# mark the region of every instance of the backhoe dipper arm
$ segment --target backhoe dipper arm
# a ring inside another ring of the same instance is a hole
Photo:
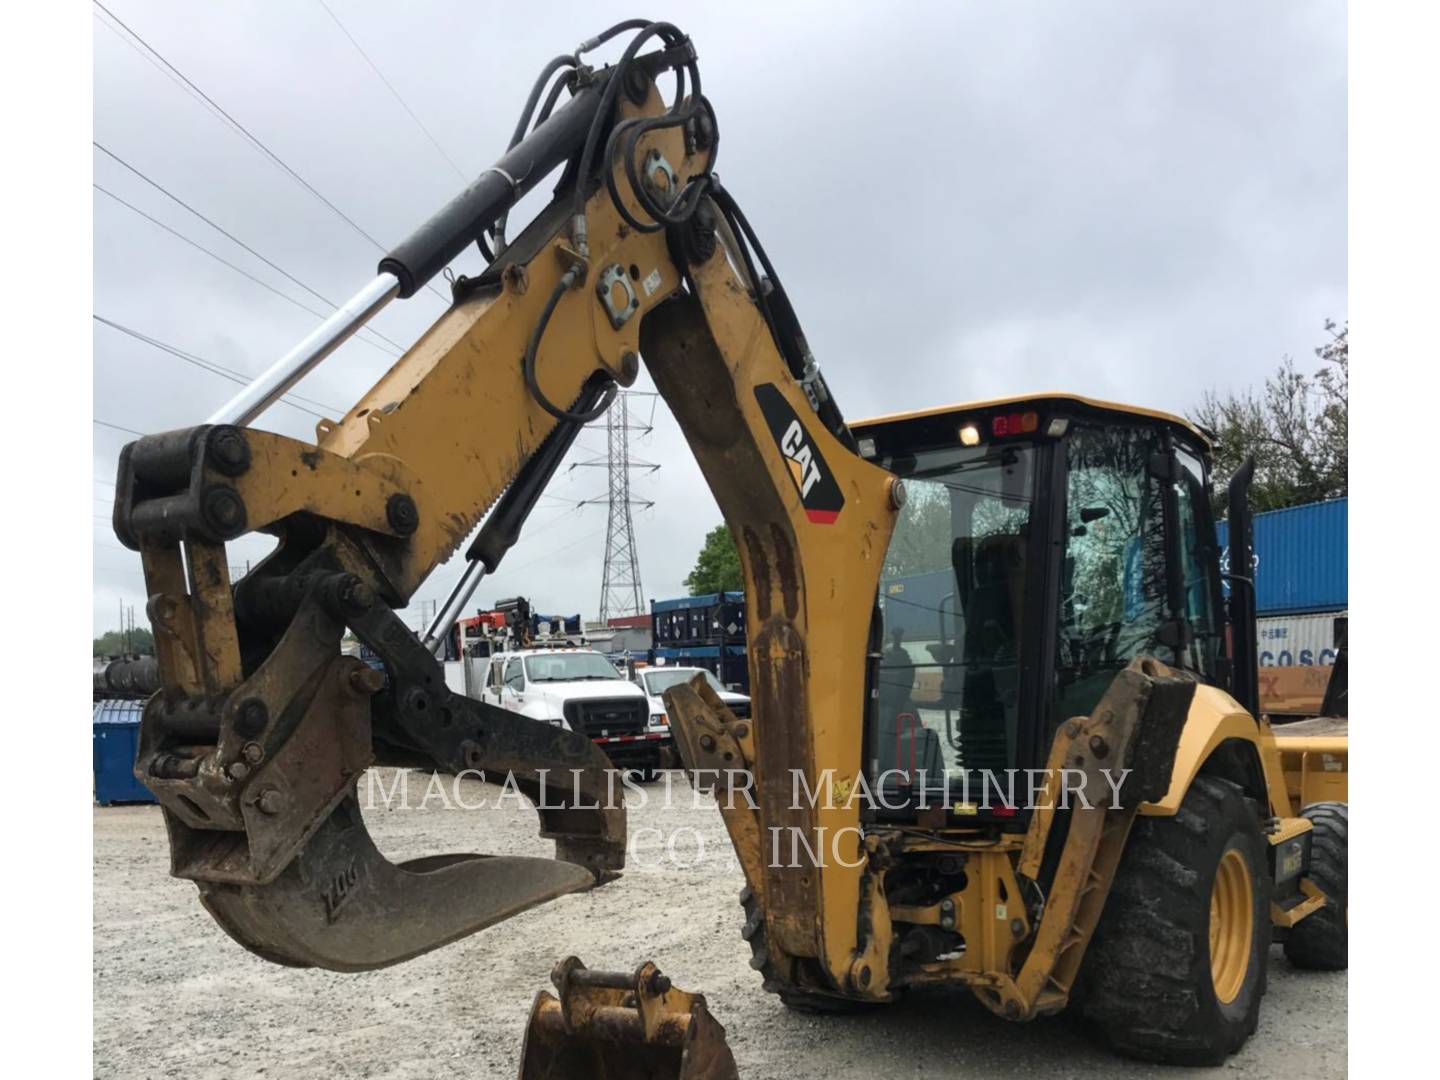
[[[632,21],[581,48],[636,29],[618,64],[595,72],[569,56],[532,132],[527,114],[509,153],[381,264],[379,278],[208,424],[140,439],[122,451],[115,514],[116,535],[142,555],[163,689],[146,705],[136,772],[163,803],[175,875],[196,880],[207,908],[247,948],[282,963],[360,971],[402,961],[556,896],[608,880],[624,865],[624,813],[604,756],[586,738],[448,692],[433,654],[394,613],[484,518],[454,612],[503,555],[576,432],[646,365],[680,425],[738,542],[746,578],[764,826],[832,836],[858,824],[856,809],[793,806],[791,772],[859,774],[872,615],[880,568],[902,492],[893,476],[859,459],[773,271],[734,202],[712,174],[719,134],[687,38],[667,24]],[[454,304],[339,422],[320,421],[315,445],[242,427],[391,297],[413,295],[468,244],[493,236],[516,199],[564,162],[554,200],[476,279],[453,282]],[[482,770],[532,797],[557,860],[447,855],[395,866],[377,852],[361,819],[356,780],[371,763]],[[856,945],[855,918],[820,916],[856,910],[860,876],[781,866],[755,870],[778,899],[772,948],[843,972]],[[277,549],[232,587],[224,544],[250,530],[278,536]],[[340,652],[347,627],[384,660],[384,674]],[[655,78],[669,69],[677,77],[674,101],[663,100]],[[573,97],[554,109],[561,84]]]

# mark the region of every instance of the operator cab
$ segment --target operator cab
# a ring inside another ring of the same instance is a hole
[[[1049,395],[953,406],[852,424],[862,456],[905,480],[906,496],[882,569],[878,601],[879,660],[871,670],[873,708],[867,722],[865,769],[872,790],[887,792],[882,818],[914,819],[919,811],[945,807],[947,820],[973,822],[1024,817],[1026,769],[1041,769],[1056,729],[1065,719],[1089,714],[1117,672],[1142,653],[1188,671],[1207,684],[1229,687],[1207,439],[1196,427],[1175,416],[1067,395]]]

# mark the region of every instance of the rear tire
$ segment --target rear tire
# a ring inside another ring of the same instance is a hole
[[[1326,895],[1326,905],[1292,927],[1284,944],[1285,957],[1296,967],[1313,970],[1338,971],[1348,968],[1347,850],[1348,830],[1348,804],[1335,802],[1309,804],[1300,814],[1313,823],[1310,878]]]
[[[1196,776],[1176,816],[1137,818],[1082,969],[1078,997],[1082,1014],[1098,1026],[1114,1049],[1129,1056],[1176,1064],[1220,1064],[1255,1031],[1267,980],[1270,887],[1265,843],[1255,805],[1236,784],[1220,777]]]

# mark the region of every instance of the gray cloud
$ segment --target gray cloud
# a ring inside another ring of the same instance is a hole
[[[866,5],[672,5],[665,14],[693,36],[724,133],[718,170],[757,226],[789,289],[843,409],[852,417],[1012,392],[1059,388],[1184,411],[1206,388],[1254,384],[1285,353],[1307,358],[1325,318],[1346,316],[1346,52],[1344,4],[1227,5],[1130,2]],[[193,5],[114,0],[114,11],[378,241],[393,244],[456,191],[459,180],[318,4]],[[340,301],[371,276],[378,252],[99,21],[95,22],[95,138],[328,297]],[[332,8],[462,168],[477,173],[501,152],[531,79],[545,59],[630,10],[566,4],[485,7],[462,3],[365,4],[332,0]],[[95,193],[94,311],[226,366],[256,373],[312,327],[315,319]],[[598,602],[605,510],[564,504],[602,491],[603,473],[581,468],[558,479],[517,549],[477,601],[524,592],[544,608],[593,613]],[[142,431],[196,423],[236,388],[98,324],[95,331],[94,415]],[[636,494],[658,504],[636,519],[647,596],[675,595],[717,511],[663,405],[653,434],[636,453],[665,467],[636,481]],[[114,626],[117,599],[144,608],[137,561],[110,535],[106,519],[117,451],[128,435],[95,428],[95,631]],[[316,302],[97,153],[96,181],[309,305]],[[389,366],[386,351],[354,341],[297,390],[341,412]],[[410,343],[443,308],[425,293],[388,309],[374,325],[390,339]],[[301,438],[313,434],[314,416],[278,405],[261,425]],[[459,568],[455,559],[423,587],[413,606],[445,595]],[[258,558],[266,544],[253,538],[234,546],[234,562]],[[603,432],[593,432],[579,458],[603,448]],[[455,269],[479,270],[469,255]]]

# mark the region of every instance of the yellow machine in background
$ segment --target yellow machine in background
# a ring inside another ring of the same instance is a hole
[[[196,881],[205,906],[239,943],[272,961],[350,971],[395,964],[559,895],[610,881],[624,866],[624,807],[605,805],[606,760],[582,734],[533,722],[447,691],[433,653],[483,575],[498,565],[577,432],[646,366],[674,415],[737,542],[746,583],[753,718],[737,721],[703,684],[673,688],[666,701],[688,766],[704,788],[741,769],[754,779],[755,804],[720,801],[746,876],[743,930],[766,988],[794,1007],[831,1012],[892,1001],[910,985],[964,985],[1000,1015],[1021,1020],[1077,1004],[1121,1051],[1172,1062],[1218,1062],[1254,1031],[1274,932],[1298,965],[1345,966],[1345,743],[1278,740],[1256,714],[1253,592],[1242,578],[1222,602],[1206,437],[1181,419],[1062,394],[946,407],[848,425],[814,361],[781,282],[744,214],[713,172],[720,134],[690,40],[670,24],[631,20],[546,67],[506,155],[385,260],[367,289],[205,425],[136,440],[121,455],[115,512],[116,535],[142,553],[163,686],[146,708],[137,773],[164,805],[175,874]],[[354,794],[358,775],[374,762],[507,773],[534,799],[556,860],[444,855],[395,866],[369,841]],[[387,301],[413,295],[471,242],[494,256],[481,276],[453,282],[454,305],[343,418],[320,423],[314,445],[245,426]],[[567,968],[571,995],[536,1021],[555,1037],[649,1042],[710,1029],[701,999],[594,975]],[[419,641],[394,613],[479,524],[460,586]],[[552,204],[507,245],[503,217],[518,198],[563,165]],[[257,529],[279,537],[275,553],[232,584],[224,544]],[[1247,543],[1246,475],[1231,484],[1232,543]],[[384,681],[338,647],[348,629],[383,659]],[[591,69],[581,56],[623,33],[632,34],[615,66]],[[580,778],[540,802],[546,769]],[[1002,785],[1013,774],[1035,782],[1018,794]],[[674,74],[668,105],[656,80]]]

